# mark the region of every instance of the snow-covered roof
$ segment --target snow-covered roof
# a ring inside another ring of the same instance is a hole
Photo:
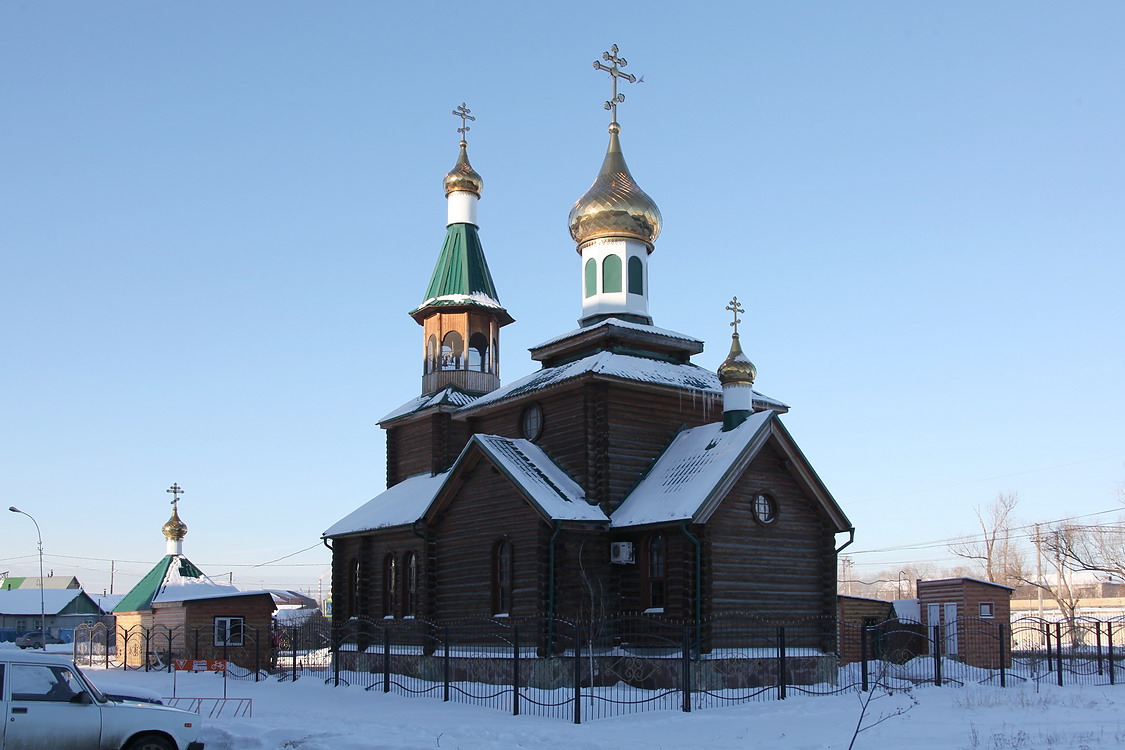
[[[244,595],[250,592],[240,592],[235,586],[217,583],[194,567],[189,568],[174,564],[168,566],[163,579],[151,601],[155,604],[240,595]],[[198,577],[188,574],[199,573]]]
[[[583,335],[600,328],[613,327],[628,329],[657,335],[695,344],[702,345],[702,340],[688,335],[665,329],[615,318],[609,318],[593,325],[572,330],[547,340],[532,348],[533,350],[548,347],[576,336]]]
[[[690,363],[678,364],[606,351],[602,351],[579,360],[554,367],[546,367],[530,375],[482,396],[460,411],[465,411],[517,397],[522,394],[547,388],[591,373],[703,392],[704,396],[717,397],[721,394],[721,388],[716,374]]]
[[[686,430],[679,434],[613,514],[612,527],[617,528],[691,519],[725,482],[735,480],[734,473],[741,466],[753,446],[760,446],[768,433],[768,425],[776,413],[771,411],[753,413],[737,428],[724,432],[721,423],[713,423]]]
[[[926,586],[936,584],[953,583],[963,581],[972,582],[1014,591],[1016,588],[1003,584],[983,579],[971,577],[953,577],[955,578],[920,580],[921,585]]]
[[[402,481],[381,493],[327,529],[322,536],[329,537],[412,523],[422,517],[450,473],[446,472],[439,475],[419,474]]]
[[[477,434],[472,440],[525,494],[536,505],[552,520],[577,520],[605,522],[609,520],[599,506],[587,502],[583,489],[562,470],[536,445],[527,440]]]
[[[41,610],[40,589],[6,589],[0,591],[0,615],[20,615],[39,614]],[[42,607],[45,614],[56,615],[77,598],[85,594],[81,589],[44,589],[42,593]]]
[[[470,294],[445,294],[427,299],[420,304],[417,309],[437,305],[471,305],[503,309],[501,304],[498,300],[483,292],[475,292]]]
[[[477,397],[462,391],[454,386],[450,385],[432,394],[426,394],[412,399],[381,418],[378,422],[382,423],[435,406],[447,406],[458,408],[472,403]]]

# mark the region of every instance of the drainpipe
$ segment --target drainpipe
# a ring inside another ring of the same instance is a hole
[[[688,519],[680,521],[680,530],[692,544],[694,548],[694,615],[696,634],[696,648],[697,654],[701,646],[700,639],[700,631],[702,616],[702,602],[701,598],[702,588],[701,561],[701,544],[687,529]]]
[[[553,650],[556,598],[555,574],[556,562],[556,550],[555,543],[561,531],[561,523],[558,519],[554,521],[555,528],[549,543],[547,622],[547,655],[551,654]]]
[[[327,549],[333,552],[333,548],[328,537],[322,537],[322,542]]]
[[[848,529],[850,535],[849,540],[834,550],[837,554],[850,545],[854,542],[855,532],[855,527]]]

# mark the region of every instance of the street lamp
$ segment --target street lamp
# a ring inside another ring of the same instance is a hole
[[[37,531],[40,574],[39,582],[41,605],[41,627],[42,647],[45,651],[47,632],[45,622],[44,587],[43,562],[43,546],[41,533],[37,521],[29,514],[13,506],[9,506],[9,511],[15,513],[23,514],[33,521]]]

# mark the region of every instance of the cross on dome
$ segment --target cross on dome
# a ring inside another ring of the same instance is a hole
[[[619,48],[615,43],[609,51],[603,52],[602,59],[612,64],[607,66],[600,61],[593,61],[594,70],[609,72],[612,83],[612,95],[610,100],[604,102],[604,109],[611,111],[611,129],[617,125],[617,104],[625,102],[625,95],[617,90],[619,77],[630,83],[638,82],[637,76],[624,72],[620,69],[629,65],[624,58],[618,56]]]
[[[452,114],[457,117],[461,118],[461,127],[456,130],[461,136],[462,145],[466,143],[466,134],[471,128],[467,125],[467,121],[476,121],[475,117],[471,116],[471,111],[463,101],[456,109],[452,110]]]
[[[178,507],[179,496],[186,492],[176,483],[175,483],[165,491],[174,495],[171,503],[174,509]]]
[[[737,337],[738,331],[738,324],[742,322],[739,314],[744,313],[745,309],[739,305],[736,295],[724,309],[731,311],[733,316],[733,320],[730,324],[734,329],[734,333]]]

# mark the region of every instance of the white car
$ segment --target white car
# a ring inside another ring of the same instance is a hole
[[[202,750],[203,744],[199,739],[200,717],[196,714],[169,707],[131,700],[109,700],[66,656],[18,651],[0,651],[0,699],[4,720],[0,725],[0,750],[185,750]]]

